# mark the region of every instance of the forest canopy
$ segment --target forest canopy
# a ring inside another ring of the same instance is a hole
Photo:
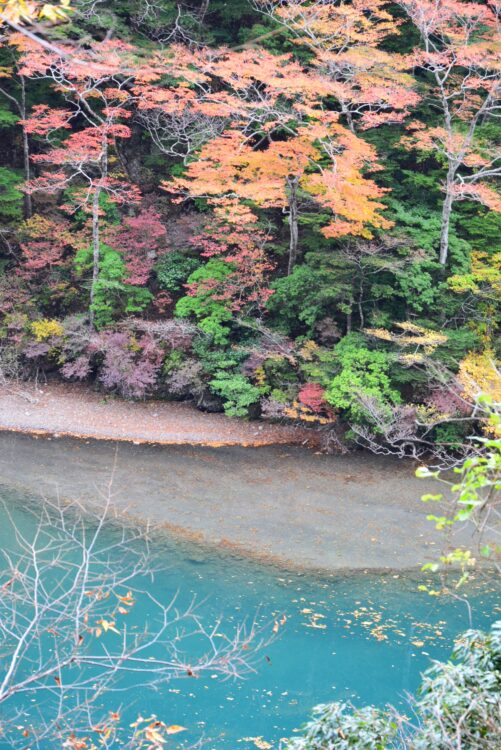
[[[498,126],[500,80],[498,3],[449,0],[193,0],[186,2],[135,0],[75,0],[53,5],[7,1],[1,2],[0,146],[0,368],[5,378],[55,377],[90,382],[128,398],[159,397],[192,400],[199,408],[224,411],[230,416],[298,420],[321,427],[338,446],[351,442],[400,455],[457,452],[473,432],[488,433],[479,394],[499,402],[500,199],[495,180],[500,171]]]

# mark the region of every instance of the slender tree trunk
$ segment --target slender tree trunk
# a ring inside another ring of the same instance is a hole
[[[197,15],[198,15],[198,19],[201,24],[203,23],[209,7],[210,1],[211,0],[202,0],[200,8]]]
[[[24,126],[23,125],[22,130],[23,160],[24,164],[24,173],[25,181],[27,182],[31,179],[30,160],[30,152],[28,135]],[[26,108],[26,95],[25,78],[21,74],[20,78],[21,84],[21,98],[20,107],[22,120],[25,120],[27,115]],[[27,193],[24,193],[24,218],[27,219],[31,218],[33,211],[31,194]]]
[[[346,324],[346,333],[347,335],[351,333],[352,331],[352,310],[350,309],[351,310],[347,313]]]
[[[102,190],[102,183],[96,186],[93,198],[92,207],[92,250],[93,254],[92,271],[92,278],[90,296],[90,302],[89,315],[92,326],[94,325],[95,313],[93,308],[95,300],[96,287],[99,277],[100,251],[100,207],[99,202]],[[104,180],[108,175],[108,143],[106,130],[104,130],[102,140],[102,147],[100,164],[101,180]]]
[[[357,303],[359,315],[360,323],[360,330],[364,329],[365,321],[363,309],[363,291],[364,293],[363,284],[363,280],[361,276],[359,286],[359,291]]]
[[[298,177],[287,177],[287,183],[289,190],[289,227],[290,233],[288,266],[287,275],[292,273],[297,258],[298,250],[298,199],[297,195],[298,181]]]
[[[341,101],[341,110],[343,114],[346,118],[347,124],[350,131],[355,134],[355,128],[354,124],[353,117],[346,103]]]
[[[96,287],[99,276],[100,250],[99,199],[101,190],[98,188],[95,190],[92,207],[92,250],[93,254],[92,277],[90,295],[89,317],[92,325],[94,325],[95,314],[93,308],[95,300],[95,295]]]
[[[446,186],[446,194],[442,209],[441,233],[440,240],[440,251],[439,260],[443,267],[447,262],[449,247],[450,221],[454,199],[453,190],[454,171],[450,168],[449,169]]]

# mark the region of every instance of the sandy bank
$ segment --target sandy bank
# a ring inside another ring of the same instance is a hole
[[[151,520],[187,539],[281,563],[296,568],[335,571],[343,569],[397,569],[413,567],[436,557],[441,540],[425,517],[429,510],[419,499],[422,494],[434,489],[433,485],[415,478],[411,463],[362,454],[339,456],[320,455],[297,446],[273,446],[249,449],[237,446],[222,447],[138,445],[65,439],[37,439],[30,436],[0,433],[0,480],[4,487],[0,494],[8,497],[9,487],[16,487],[34,495],[59,493],[63,497],[95,500],[108,483],[114,467],[113,502],[118,509],[138,518]]]
[[[167,445],[256,446],[279,444],[311,444],[315,437],[311,431],[303,428],[231,419],[221,414],[207,414],[199,411],[187,404],[161,401],[130,402],[97,393],[81,385],[57,383],[39,387],[27,383],[18,387],[0,388],[0,430],[18,432],[34,435],[51,435]]]

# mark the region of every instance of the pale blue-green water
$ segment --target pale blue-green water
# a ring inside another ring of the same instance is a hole
[[[188,606],[194,596],[199,603],[199,613],[208,627],[221,617],[228,631],[243,619],[255,617],[266,630],[278,615],[288,617],[278,637],[266,647],[255,673],[238,682],[205,675],[196,680],[189,678],[170,683],[157,692],[136,689],[130,676],[121,683],[129,691],[109,697],[103,708],[122,711],[125,722],[154,713],[170,724],[187,726],[183,739],[193,743],[202,735],[209,739],[208,748],[253,748],[252,742],[241,738],[258,736],[275,745],[280,738],[290,736],[307,718],[312,707],[322,702],[340,699],[379,704],[405,702],[405,694],[416,690],[420,673],[433,658],[447,658],[454,637],[469,626],[466,608],[461,602],[428,596],[418,591],[416,579],[405,573],[378,575],[369,572],[334,576],[303,574],[256,563],[230,555],[216,554],[163,535],[155,540],[155,552],[161,559],[163,568],[148,585],[153,596],[166,603],[178,591],[178,607]],[[469,592],[475,627],[487,627],[495,617],[498,598],[494,585],[476,584]],[[23,510],[28,499],[3,488],[0,496],[7,501],[19,526],[28,532],[34,518]],[[11,549],[15,542],[0,514],[0,545]],[[148,601],[138,598],[135,615],[148,621]],[[9,705],[8,710],[29,708],[29,696],[26,704]],[[9,747],[0,740],[1,750]]]

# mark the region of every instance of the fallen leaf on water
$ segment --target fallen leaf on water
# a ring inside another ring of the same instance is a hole
[[[120,632],[116,629],[115,624],[113,621],[108,621],[105,619],[103,619],[97,622],[99,623],[97,624],[101,625],[105,633],[106,632],[111,631],[117,634]]]
[[[302,623],[307,627],[318,629],[326,629],[328,625],[321,623],[319,623],[313,620],[309,623]]]
[[[167,726],[166,730],[167,734],[175,734],[183,731],[187,731],[185,727],[178,725],[173,725]]]
[[[272,748],[272,744],[264,740],[262,736],[256,737],[245,737],[240,741],[252,742],[260,750],[268,750]]]

